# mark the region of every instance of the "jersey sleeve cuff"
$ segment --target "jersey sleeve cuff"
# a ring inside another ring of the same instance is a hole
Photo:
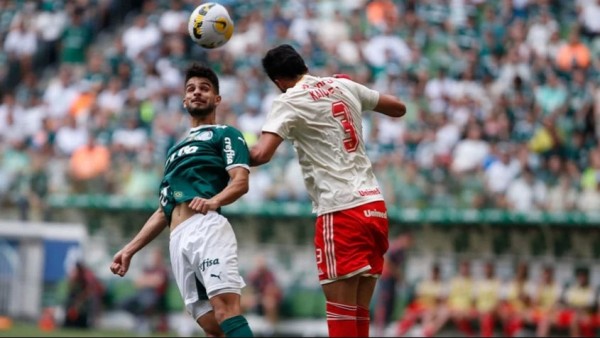
[[[242,167],[250,171],[250,169],[249,165],[245,164],[233,164],[231,165],[226,167],[225,169],[228,171],[234,168],[238,167]]]

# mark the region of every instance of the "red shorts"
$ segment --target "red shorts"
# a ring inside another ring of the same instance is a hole
[[[562,327],[568,327],[572,324],[571,323],[575,318],[576,313],[574,310],[570,309],[563,309],[557,314],[556,323],[557,326]]]
[[[345,210],[322,215],[317,218],[315,234],[316,261],[321,285],[332,281],[349,277],[358,274],[380,275],[383,269],[384,255],[388,248],[388,227],[387,210],[384,201],[376,201]]]

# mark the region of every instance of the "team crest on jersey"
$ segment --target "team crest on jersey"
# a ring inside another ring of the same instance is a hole
[[[207,141],[213,138],[213,132],[211,131],[204,131],[193,137],[193,140],[200,141]]]
[[[177,192],[173,192],[175,193],[173,194],[175,198],[179,198],[183,197],[183,192],[179,191],[175,191]]]

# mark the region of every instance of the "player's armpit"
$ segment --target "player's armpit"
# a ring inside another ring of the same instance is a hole
[[[269,162],[280,144],[284,141],[279,135],[269,132],[263,132],[259,138],[257,142],[250,150],[250,166],[257,166]]]
[[[391,117],[401,117],[405,115],[406,111],[406,107],[404,103],[395,97],[391,95],[384,94],[380,94],[378,102],[374,109],[376,111],[383,114],[387,115]]]

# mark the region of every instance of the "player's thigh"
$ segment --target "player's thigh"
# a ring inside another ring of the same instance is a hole
[[[370,304],[376,285],[377,279],[373,277],[368,277],[360,276],[359,281],[357,292],[357,305],[361,306],[365,308],[369,308]]]
[[[357,304],[357,293],[359,282],[360,276],[356,275],[351,277],[343,279],[339,279],[329,283],[322,284],[322,288],[327,301],[337,303],[353,305]]]

